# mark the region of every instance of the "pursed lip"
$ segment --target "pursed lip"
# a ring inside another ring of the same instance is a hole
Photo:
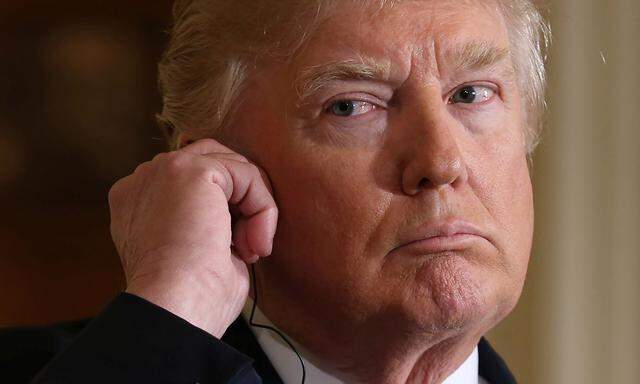
[[[460,251],[471,247],[479,241],[486,241],[491,242],[486,233],[477,226],[467,221],[456,218],[451,218],[434,222],[430,222],[421,226],[401,245],[393,249],[392,253],[399,251],[407,252],[411,254],[423,255],[440,253],[448,251]]]

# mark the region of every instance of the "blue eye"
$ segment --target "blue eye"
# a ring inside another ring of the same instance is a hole
[[[488,87],[484,86],[474,85],[469,85],[471,86],[466,86],[459,89],[452,95],[449,102],[453,104],[458,103],[470,104],[475,103],[480,103],[488,100],[492,98],[495,92],[494,90]]]
[[[353,101],[345,100],[336,102],[331,105],[330,109],[332,113],[338,116],[351,116],[355,110],[355,106]]]
[[[340,100],[335,102],[334,102],[327,108],[327,112],[340,117],[348,117],[363,114],[372,110],[376,107],[369,102],[353,100]]]

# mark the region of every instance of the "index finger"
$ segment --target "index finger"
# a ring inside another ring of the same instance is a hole
[[[216,140],[211,138],[204,138],[206,139],[201,139],[179,149],[179,151],[183,151],[188,152],[194,154],[202,155],[206,155],[212,153],[227,153],[236,154],[236,152],[227,147]]]
[[[271,186],[265,172],[259,167],[252,164],[217,160],[223,165],[231,180],[232,190],[228,198],[229,203],[235,205],[243,216],[238,222],[235,229],[234,238],[238,240],[237,247],[245,257],[252,253],[264,256],[271,254],[272,243],[276,228],[278,215],[278,210],[271,192]]]

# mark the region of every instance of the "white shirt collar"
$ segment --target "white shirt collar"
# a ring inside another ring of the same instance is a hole
[[[296,384],[301,383],[302,371],[299,359],[287,344],[275,333],[266,329],[250,326],[258,342],[273,366],[285,384]],[[476,347],[464,363],[441,384],[481,384],[486,382],[478,377],[478,348]],[[294,345],[304,363],[306,374],[305,384],[339,384],[343,382],[320,369],[306,358],[304,354],[308,355],[302,347],[290,338],[286,337]],[[256,306],[254,317],[254,323],[275,327]],[[250,297],[245,304],[242,312],[243,318],[249,323],[253,301]]]

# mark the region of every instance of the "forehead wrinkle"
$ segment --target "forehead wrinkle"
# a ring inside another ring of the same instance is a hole
[[[379,80],[383,81],[389,78],[391,66],[388,60],[381,60],[370,57],[359,55],[357,59],[347,59],[309,66],[301,70],[296,77],[294,84],[299,100],[304,100],[321,90],[333,81],[364,80]]]

